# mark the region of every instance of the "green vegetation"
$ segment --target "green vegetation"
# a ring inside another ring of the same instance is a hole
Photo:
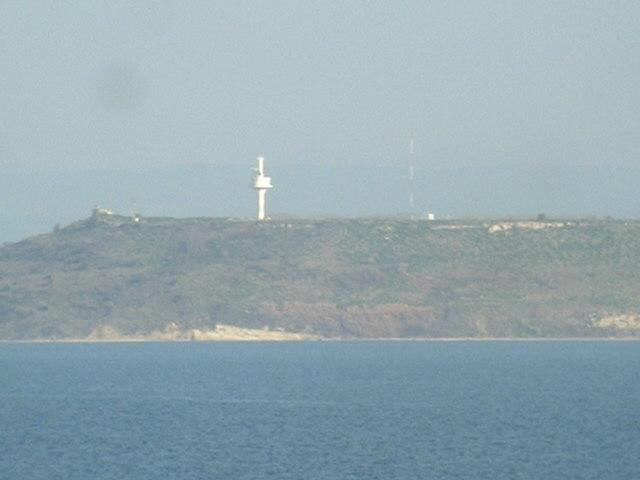
[[[63,228],[0,248],[0,339],[82,338],[101,328],[113,328],[127,335],[162,330],[171,322],[182,328],[213,328],[219,323],[250,327],[267,327],[339,337],[587,337],[640,335],[640,221],[540,220],[536,221],[416,221],[403,219],[281,220],[260,223],[206,218],[186,219],[150,218],[135,224],[131,218],[99,214]]]

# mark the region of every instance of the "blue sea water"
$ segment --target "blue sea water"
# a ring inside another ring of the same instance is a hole
[[[0,479],[7,479],[462,479],[640,479],[640,342],[310,342],[300,343],[9,344],[0,345]]]

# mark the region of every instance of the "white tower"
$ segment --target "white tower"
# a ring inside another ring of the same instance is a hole
[[[265,199],[267,190],[273,188],[271,182],[271,177],[265,176],[264,171],[264,156],[258,156],[257,159],[258,164],[256,169],[254,168],[253,188],[257,191],[258,197],[258,220],[265,220]]]

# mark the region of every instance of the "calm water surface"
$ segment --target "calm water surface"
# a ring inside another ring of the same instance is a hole
[[[314,342],[308,343],[189,343],[143,344],[0,345],[0,479],[265,479],[640,479],[640,343],[604,342],[386,342],[348,343]]]

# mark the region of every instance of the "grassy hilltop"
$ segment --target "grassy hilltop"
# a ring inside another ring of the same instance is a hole
[[[49,233],[0,247],[0,339],[81,338],[107,331],[123,334],[144,334],[169,328],[212,330],[219,324],[276,329],[335,337],[461,337],[640,336],[640,221],[585,220],[532,222],[475,220],[430,222],[399,219],[276,220],[262,223],[208,218],[185,219],[149,218],[135,224],[131,218],[100,214]]]

